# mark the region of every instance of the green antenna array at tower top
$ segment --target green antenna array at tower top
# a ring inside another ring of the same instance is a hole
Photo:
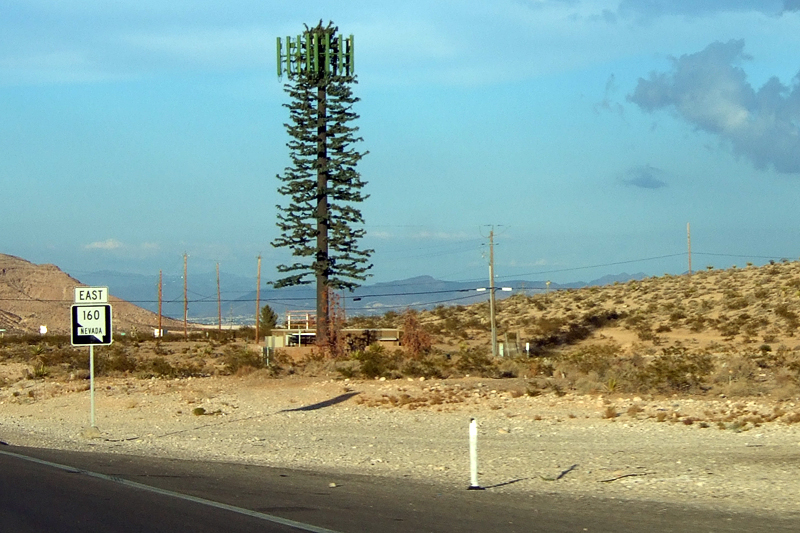
[[[277,73],[280,78],[285,73],[289,78],[302,77],[321,79],[331,76],[354,76],[354,36],[345,37],[336,35],[336,29],[331,27],[325,28],[319,26],[308,30],[294,38],[288,35],[283,42],[281,37],[277,37]]]

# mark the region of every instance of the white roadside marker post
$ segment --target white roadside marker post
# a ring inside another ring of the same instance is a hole
[[[477,428],[477,422],[475,418],[472,417],[469,428],[470,452],[470,473],[471,483],[467,490],[485,490],[478,483],[477,449],[477,437],[478,433]]]

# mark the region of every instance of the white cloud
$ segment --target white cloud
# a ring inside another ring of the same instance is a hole
[[[123,248],[123,244],[115,239],[108,239],[104,241],[99,241],[88,244],[84,246],[84,249],[91,250],[115,250]]]
[[[420,231],[411,237],[416,239],[439,240],[467,240],[475,236],[463,232],[452,233],[439,231],[440,232]]]
[[[786,11],[793,11],[798,9],[796,0],[622,0],[619,4],[618,13],[622,16],[633,16],[642,19],[646,19],[663,16],[704,16],[722,12],[735,12],[750,11],[763,13],[769,15],[779,15]]]
[[[744,70],[738,65],[751,57],[744,53],[744,40],[732,40],[725,43],[715,42],[699,52],[672,59],[673,66],[670,72],[652,72],[648,79],[640,78],[634,91],[627,99],[648,112],[669,108],[680,118],[699,129],[715,135],[729,143],[735,153],[751,160],[760,169],[772,167],[779,172],[800,174],[800,75],[795,77],[791,86],[786,86],[775,77],[770,78],[759,90],[754,89],[748,81]]]

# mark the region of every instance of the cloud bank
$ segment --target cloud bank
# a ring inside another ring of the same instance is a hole
[[[657,189],[666,187],[667,183],[658,177],[665,175],[663,171],[650,165],[644,165],[631,168],[626,172],[625,176],[622,180],[626,185],[646,189]]]
[[[800,0],[621,0],[617,12],[624,17],[630,15],[641,18],[652,18],[662,16],[702,16],[722,12],[756,11],[769,15],[780,15],[787,12],[800,10]]]
[[[93,242],[85,245],[84,248],[88,250],[113,250],[122,248],[123,244],[119,241],[115,239],[106,239],[108,240]]]
[[[774,76],[757,91],[747,82],[745,71],[737,65],[750,58],[744,51],[744,40],[732,40],[725,43],[715,42],[699,52],[672,59],[671,72],[652,72],[648,79],[639,78],[635,91],[626,98],[646,112],[652,112],[662,109],[672,110],[682,119],[699,129],[715,135],[730,144],[735,154],[748,158],[759,169],[772,168],[781,173],[800,174],[800,75],[795,77],[791,86],[786,86]]]

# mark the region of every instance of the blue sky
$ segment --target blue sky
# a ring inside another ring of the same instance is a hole
[[[725,266],[800,255],[800,77],[800,0],[566,0],[377,2],[145,0],[6,0],[0,3],[0,208],[3,230],[0,251],[40,263],[53,263],[74,274],[104,269],[141,273],[180,273],[185,251],[193,270],[211,272],[218,261],[223,271],[254,276],[257,255],[263,255],[262,279],[276,279],[275,264],[291,261],[287,251],[274,248],[278,175],[288,164],[286,95],[275,68],[275,37],[300,33],[304,23],[333,20],[344,34],[355,34],[359,124],[366,156],[359,167],[370,197],[362,206],[368,235],[363,245],[375,249],[372,283],[428,274],[446,280],[478,280],[487,277],[487,234],[495,225],[497,276],[566,282],[622,272],[679,273],[686,269],[686,223],[691,223],[694,267]]]

